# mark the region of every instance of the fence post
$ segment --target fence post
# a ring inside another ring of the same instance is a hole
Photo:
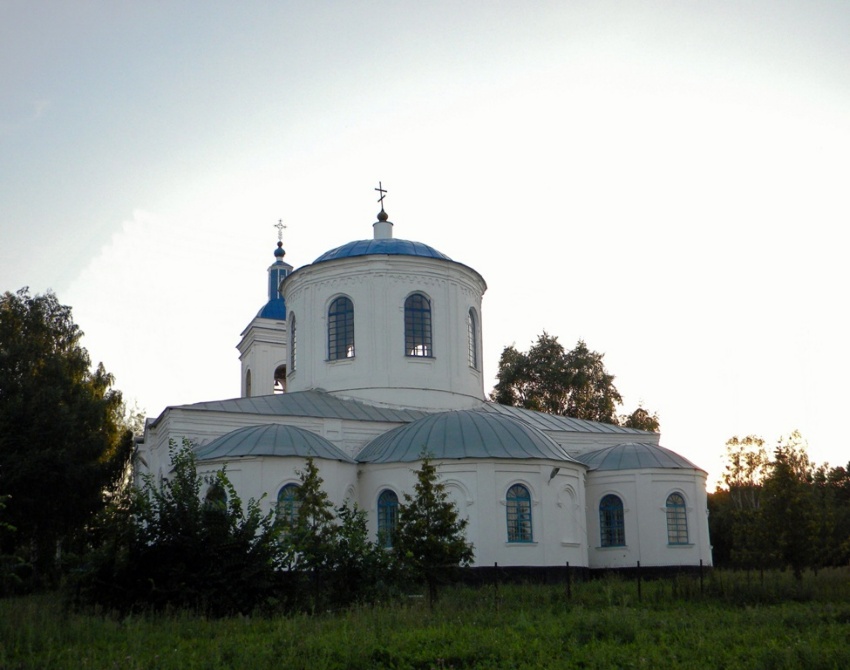
[[[637,561],[637,579],[638,601],[642,603],[642,593],[641,574],[641,570],[640,561]]]
[[[498,562],[494,562],[494,604],[496,609],[499,610],[499,579]]]

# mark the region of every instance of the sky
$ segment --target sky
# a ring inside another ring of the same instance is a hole
[[[850,373],[846,228],[850,215],[850,4],[840,1],[515,1],[157,2],[0,0],[0,291],[52,291],[72,309],[93,362],[102,361],[129,403],[156,417],[168,405],[239,396],[238,336],[266,301],[266,276],[282,219],[287,262],[299,268],[332,247],[372,236],[379,180],[388,191],[385,205],[397,237],[422,241],[480,272],[488,283],[482,313],[486,393],[495,383],[499,354],[509,344],[525,351],[544,330],[571,349],[580,338],[604,356],[628,413],[641,404],[661,417],[662,443],[708,470],[710,489],[721,475],[725,441],[734,435],[759,434],[770,445],[799,429],[815,462],[842,465],[850,460],[845,431]]]

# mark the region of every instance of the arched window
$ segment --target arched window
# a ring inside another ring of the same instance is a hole
[[[478,339],[477,335],[478,331],[477,316],[474,308],[471,307],[468,312],[467,324],[468,326],[468,363],[471,368],[478,370]]]
[[[420,293],[415,293],[407,297],[404,306],[405,332],[405,352],[406,356],[423,357],[429,357],[433,356],[432,347],[432,328],[430,300],[424,295]]]
[[[328,311],[328,360],[335,360],[354,357],[354,310],[352,301],[348,297],[342,296],[333,300]]]
[[[291,314],[289,331],[290,365],[290,371],[295,373],[296,367],[297,336],[297,327],[295,315]]]
[[[666,503],[666,510],[668,541],[669,544],[688,544],[688,537],[686,503],[683,496],[678,493],[673,493],[668,496]]]
[[[252,393],[252,384],[251,373],[250,369],[246,372],[245,391],[245,397],[251,397]]]
[[[297,519],[300,506],[300,501],[298,497],[298,493],[299,485],[290,483],[283,486],[278,493],[276,511],[277,517],[282,520],[293,524]]]
[[[601,547],[625,546],[624,510],[622,500],[616,495],[610,494],[603,497],[599,506],[601,543]]]
[[[222,512],[226,511],[227,507],[227,494],[225,488],[216,480],[210,487],[205,495],[204,506],[207,511]]]
[[[273,393],[278,394],[286,393],[286,365],[280,365],[275,370],[274,377]]]
[[[386,489],[378,496],[378,539],[379,545],[386,548],[392,548],[393,542],[398,522],[398,497],[392,490]]]
[[[520,484],[515,484],[509,488],[506,497],[507,509],[506,513],[508,542],[533,542],[531,507],[531,497],[527,488]]]

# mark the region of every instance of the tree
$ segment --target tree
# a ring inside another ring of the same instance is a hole
[[[651,432],[659,432],[660,428],[660,420],[657,413],[652,413],[640,406],[631,414],[621,415],[619,424],[624,427]]]
[[[298,472],[300,483],[295,493],[296,511],[282,510],[277,519],[287,576],[291,605],[297,608],[315,611],[327,605],[343,606],[359,600],[369,600],[386,590],[383,585],[390,571],[389,561],[386,553],[369,539],[365,512],[347,503],[335,509],[322,487],[323,481],[314,460],[311,456],[306,461],[305,468]]]
[[[526,353],[518,351],[514,346],[505,347],[501,355],[497,377],[498,381],[491,394],[491,399],[498,403],[582,419],[618,424],[616,411],[623,399],[614,384],[615,377],[606,371],[603,360],[605,355],[589,349],[583,340],[579,340],[573,350],[566,352],[555,336],[550,336],[544,331]],[[644,425],[653,425],[658,429],[657,416],[640,407],[632,416],[634,421],[645,420]]]
[[[769,460],[766,452],[764,439],[755,435],[748,435],[743,438],[735,436],[726,441],[726,455],[727,463],[724,470],[723,483],[730,492],[732,502],[738,510],[758,509],[760,505],[761,486],[768,473]]]
[[[436,601],[438,583],[441,575],[451,568],[468,566],[473,557],[473,546],[465,538],[464,532],[468,523],[467,519],[461,519],[453,502],[449,500],[444,484],[440,482],[435,466],[427,455],[423,455],[422,463],[417,473],[417,481],[414,487],[414,495],[404,494],[404,501],[399,506],[398,526],[394,538],[394,553],[401,567],[427,583],[429,607]]]
[[[298,602],[315,611],[322,601],[322,574],[327,573],[331,565],[337,530],[332,503],[321,486],[323,482],[313,458],[307,458],[304,470],[297,472],[301,481],[295,495],[296,509],[294,514],[287,513],[278,516],[281,544],[285,558],[284,563],[290,574],[290,589]],[[303,583],[302,577],[307,577],[312,587]]]
[[[261,514],[258,501],[250,499],[245,508],[223,469],[206,477],[198,475],[192,445],[185,439],[181,447],[170,443],[171,470],[167,479],[157,483],[151,475],[144,476],[142,488],[122,491],[90,526],[90,551],[82,557],[72,583],[78,602],[123,612],[142,609],[186,608],[213,616],[248,613],[274,602],[279,590],[280,551],[271,513]]]
[[[843,468],[814,467],[808,457],[805,442],[799,432],[795,431],[790,435],[780,439],[773,452],[773,458],[769,458],[762,438],[752,435],[743,438],[733,437],[726,443],[727,463],[720,488],[709,496],[709,525],[717,565],[726,561],[743,568],[790,567],[799,580],[805,568],[842,564],[847,554],[841,547],[850,526],[850,514],[842,500],[842,484],[845,473]]]
[[[374,601],[388,595],[393,591],[397,578],[391,559],[391,554],[378,544],[370,540],[365,512],[357,507],[347,502],[336,509],[338,524],[332,556],[331,582],[328,586],[331,604],[339,606],[353,603]]]
[[[69,545],[74,537],[104,504],[104,491],[118,483],[132,450],[132,434],[123,428],[121,392],[112,389],[113,379],[100,363],[93,371],[88,353],[79,343],[83,333],[73,321],[70,307],[61,305],[52,291],[32,297],[26,287],[13,294],[8,292],[0,296],[0,476],[3,493],[10,495],[6,517],[17,532],[4,538],[0,552],[16,551],[34,565],[36,580],[45,580],[52,572],[60,547]]]
[[[22,559],[18,556],[5,554],[0,550],[0,597],[12,592],[14,588],[18,586],[21,580],[16,571],[21,567]],[[4,520],[4,512],[8,498],[9,497],[0,495],[0,538],[6,534],[14,534],[15,528]]]
[[[728,561],[741,568],[763,567],[770,549],[770,539],[764,523],[762,505],[763,481],[767,475],[769,462],[763,438],[753,435],[742,437],[734,436],[726,441],[726,464],[722,480],[723,487],[709,496],[709,525],[717,563]]]
[[[777,445],[770,466],[770,471],[764,482],[763,503],[765,528],[770,538],[770,551],[768,556],[781,566],[790,566],[798,580],[802,579],[802,570],[813,563],[814,531],[815,527],[811,480],[812,468],[800,433],[796,431]]]

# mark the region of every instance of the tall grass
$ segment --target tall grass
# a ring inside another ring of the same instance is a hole
[[[636,581],[613,577],[572,584],[572,597],[567,599],[565,586],[497,585],[446,589],[432,612],[420,598],[378,606],[324,614],[208,620],[180,612],[156,616],[134,616],[122,619],[65,611],[58,596],[48,595],[0,601],[0,668],[216,669],[221,668],[571,668],[850,668],[850,571],[836,570],[806,575],[802,583],[783,573],[752,574],[716,571],[705,579],[701,593],[698,579],[687,577],[642,582],[640,601]]]

